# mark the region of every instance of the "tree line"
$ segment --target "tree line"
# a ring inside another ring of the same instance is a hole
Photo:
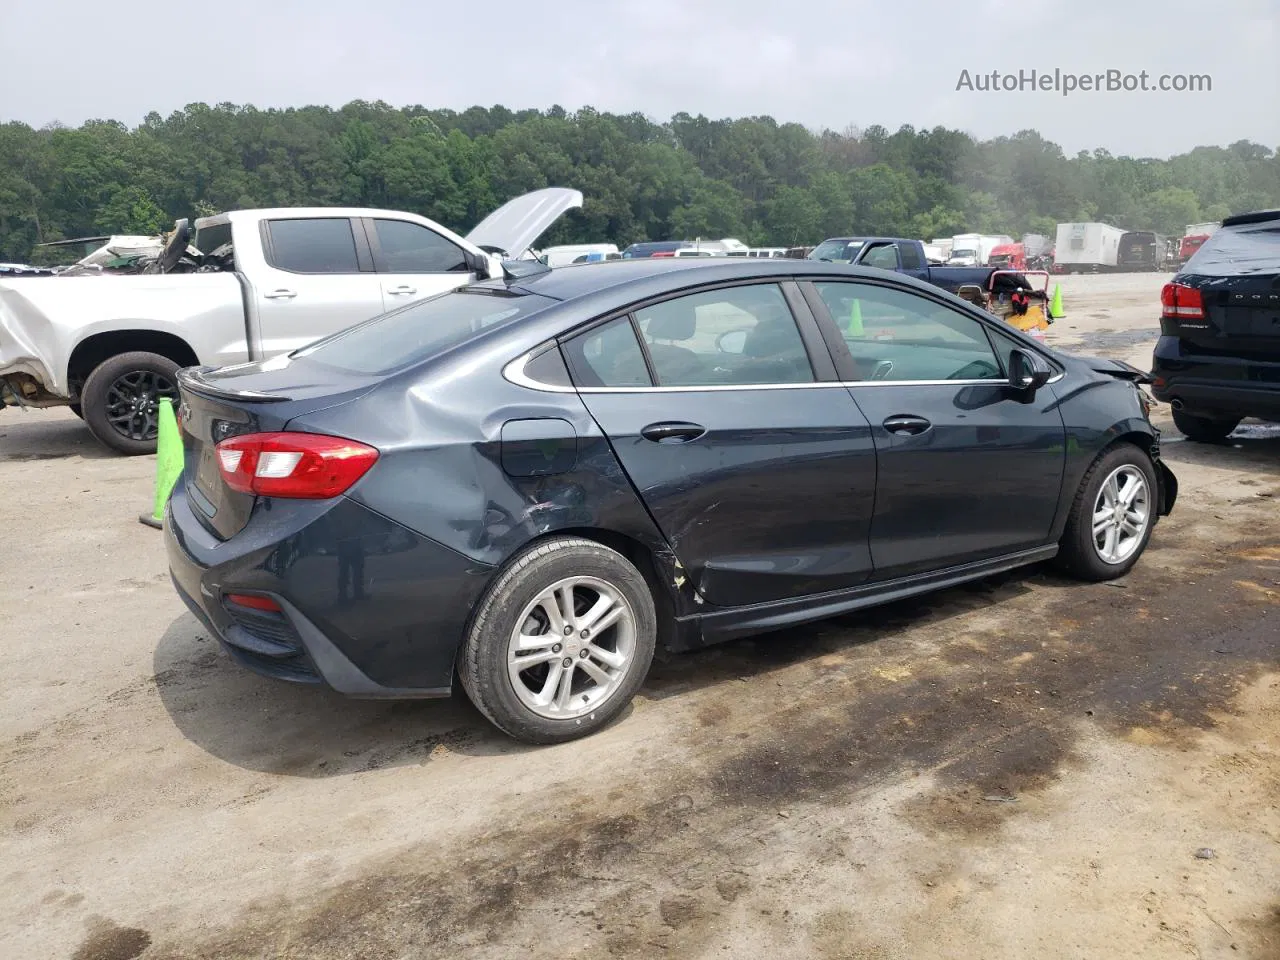
[[[578,187],[586,205],[562,220],[544,243],[737,237],[753,245],[798,245],[849,232],[934,238],[964,232],[1053,234],[1057,222],[1094,221],[1181,236],[1185,224],[1280,205],[1280,153],[1244,139],[1228,146],[1202,146],[1168,159],[1117,157],[1102,149],[1070,155],[1032,129],[982,142],[958,130],[873,127],[819,132],[766,117],[717,120],[681,113],[660,124],[640,114],[474,107],[462,112],[356,101],[337,109],[319,106],[264,110],[250,106],[193,104],[164,118],[154,112],[133,129],[113,120],[37,129],[15,121],[0,125],[0,261],[28,261],[37,243],[94,234],[160,232],[176,219],[240,208],[301,205],[359,205],[417,212],[464,233],[498,204],[522,192],[550,185]]]

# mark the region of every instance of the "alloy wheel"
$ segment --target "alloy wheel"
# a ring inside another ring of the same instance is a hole
[[[155,440],[158,434],[158,403],[161,398],[167,398],[176,403],[178,398],[177,390],[171,381],[163,375],[150,370],[135,370],[122,375],[112,382],[107,391],[106,417],[111,427],[122,436],[138,441]]]
[[[1103,483],[1094,506],[1092,521],[1093,544],[1099,558],[1107,564],[1116,565],[1123,563],[1140,547],[1150,521],[1150,492],[1147,478],[1143,471],[1134,465],[1126,464],[1115,469]]]
[[[592,577],[569,577],[556,582],[539,593],[524,609],[511,635],[508,648],[508,676],[520,703],[540,717],[559,720],[576,718],[597,709],[617,691],[626,678],[633,662],[636,643],[636,616],[625,596],[606,581]]]

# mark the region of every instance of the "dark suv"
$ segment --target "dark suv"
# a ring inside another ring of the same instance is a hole
[[[1171,404],[1175,424],[1189,439],[1208,442],[1226,438],[1245,416],[1280,421],[1280,209],[1229,217],[1162,290],[1161,336],[1154,351],[1154,396]]]

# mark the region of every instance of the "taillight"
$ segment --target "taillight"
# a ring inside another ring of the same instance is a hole
[[[1178,283],[1167,283],[1161,291],[1162,318],[1181,319],[1204,319],[1203,297],[1199,289]]]
[[[223,441],[216,446],[218,463],[224,482],[238,492],[278,498],[327,499],[343,494],[372,467],[379,455],[375,448],[348,439],[303,433],[277,432],[237,436]]]

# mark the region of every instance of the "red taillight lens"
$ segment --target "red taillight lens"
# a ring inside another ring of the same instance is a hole
[[[1204,319],[1203,300],[1199,289],[1176,283],[1167,283],[1161,291],[1162,318],[1181,319]]]
[[[224,482],[238,492],[278,498],[327,499],[343,494],[370,469],[379,457],[378,451],[370,446],[346,439],[312,434],[279,432],[237,436],[221,442],[216,447],[218,463]]]
[[[279,613],[283,610],[278,603],[270,598],[258,595],[232,593],[225,596],[227,601],[236,605],[260,611]]]

